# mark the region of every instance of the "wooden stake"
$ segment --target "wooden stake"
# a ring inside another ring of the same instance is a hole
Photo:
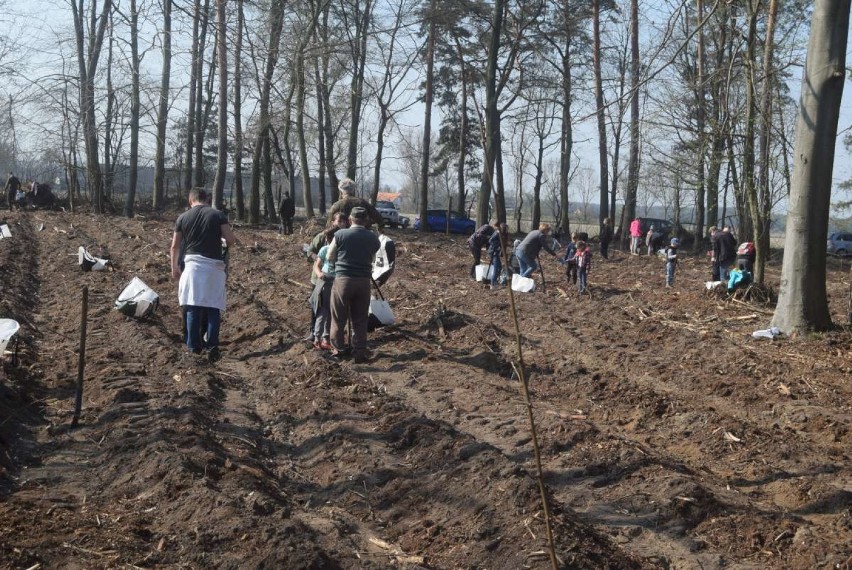
[[[82,305],[78,365],[78,371],[75,398],[75,407],[71,427],[76,427],[80,417],[83,393],[83,385],[85,362],[86,336],[87,322],[88,298],[88,286],[84,285],[82,291]]]

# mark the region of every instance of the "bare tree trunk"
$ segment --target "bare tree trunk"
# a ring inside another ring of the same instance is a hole
[[[792,189],[789,202],[780,295],[772,323],[786,333],[807,330],[825,330],[831,326],[826,290],[826,261],[825,238],[827,233],[839,110],[845,81],[846,57],[850,8],[850,0],[816,0],[812,18],[807,57],[802,84],[796,133]]]
[[[489,214],[491,195],[495,178],[494,174],[499,135],[499,116],[497,96],[497,69],[505,6],[505,0],[495,0],[492,9],[492,19],[488,49],[485,88],[486,105],[485,110],[485,134],[483,174],[480,187],[477,220],[478,227],[489,222]],[[496,218],[501,222],[506,222],[505,210],[501,211],[497,206]],[[421,205],[422,209],[426,207]]]
[[[332,124],[331,87],[329,83],[329,63],[331,54],[329,49],[323,49],[321,57],[322,63],[320,86],[322,90],[322,103],[324,112],[322,125],[323,137],[325,144],[325,155],[326,170],[329,180],[331,203],[335,202],[339,199],[338,180],[336,172],[335,147],[335,135]],[[329,43],[328,38],[329,29],[328,22],[330,8],[327,2],[322,10],[322,44],[327,48]]]
[[[760,168],[757,188],[759,211],[755,218],[755,238],[756,257],[754,266],[755,280],[759,283],[764,282],[765,267],[768,256],[770,244],[771,201],[769,189],[770,145],[770,132],[772,128],[772,96],[775,81],[773,67],[774,36],[778,5],[777,0],[770,0],[765,38],[764,53],[764,77],[761,107],[761,123],[759,141]]]
[[[112,158],[112,150],[113,146],[112,137],[114,131],[115,105],[116,98],[114,85],[112,79],[113,57],[113,46],[114,38],[112,32],[114,28],[113,21],[113,14],[111,11],[109,17],[110,23],[109,25],[110,31],[107,44],[106,78],[107,102],[104,120],[104,140],[103,163],[103,191],[104,197],[111,199],[112,195],[114,166]]]
[[[638,0],[631,0],[631,89],[630,146],[627,187],[620,225],[621,229],[621,240],[625,248],[629,239],[628,226],[636,216],[636,207],[640,164],[639,159],[640,134],[639,129],[639,97],[640,79],[638,5]]]
[[[88,50],[85,50],[86,30],[83,0],[71,1],[74,22],[79,72],[80,105],[83,121],[87,168],[87,180],[91,193],[94,211],[99,214],[103,212],[102,201],[103,192],[99,159],[97,129],[94,100],[94,81],[108,18],[112,5],[111,0],[105,0],[102,6],[100,17],[96,18],[96,2],[91,2],[91,25],[88,40]]]
[[[706,97],[705,74],[706,62],[704,28],[702,24],[704,17],[704,9],[703,0],[697,0],[697,28],[698,26],[696,63],[697,71],[695,91],[696,95],[696,125],[698,133],[698,146],[696,160],[696,171],[695,222],[696,226],[694,252],[703,251],[705,245],[704,236],[705,212],[705,182],[706,114]]]
[[[197,61],[198,68],[197,73],[198,80],[196,84],[196,108],[195,125],[196,129],[195,144],[195,160],[193,182],[196,187],[203,187],[205,183],[205,167],[203,159],[204,142],[207,134],[206,119],[209,115],[209,106],[212,102],[212,80],[215,61],[211,61],[211,65],[208,74],[208,86],[206,90],[207,96],[205,101],[203,89],[206,83],[202,80],[204,70],[207,33],[209,22],[209,14],[210,0],[205,0],[201,17],[199,37],[199,51]]]
[[[757,40],[757,8],[762,0],[747,0],[748,12],[748,29],[746,41],[745,66],[746,111],[745,116],[743,158],[742,162],[743,194],[751,219],[755,225],[751,227],[752,232],[745,234],[741,226],[740,238],[745,241],[754,241],[754,234],[759,223],[759,208],[754,176],[755,164],[755,153],[754,148],[756,104],[755,99],[755,74],[754,70],[755,54],[755,44]]]
[[[427,213],[428,205],[428,199],[431,131],[431,119],[433,96],[433,83],[436,23],[436,0],[430,0],[429,25],[429,36],[427,42],[425,87],[424,102],[425,107],[424,116],[421,163],[420,168],[420,179],[419,184],[420,206],[419,211],[421,223],[420,230],[427,232],[432,230],[429,226]]]
[[[568,187],[571,167],[571,154],[573,150],[573,130],[571,112],[573,96],[572,92],[571,59],[573,35],[566,30],[564,50],[562,54],[562,82],[561,105],[562,109],[561,126],[560,149],[559,191],[561,212],[560,221],[561,230],[564,235],[570,235],[570,208]],[[563,17],[566,24],[570,19],[570,12],[569,3],[565,2],[564,6]]]
[[[218,146],[217,167],[213,191],[213,204],[216,209],[224,210],[224,188],[227,169],[228,143],[228,75],[227,52],[227,19],[226,12],[227,0],[217,0],[217,19],[218,27],[217,31],[219,83],[218,132]]]
[[[531,230],[537,229],[541,221],[541,201],[540,197],[543,177],[543,164],[545,136],[540,132],[538,137],[538,146],[536,160],[536,173],[533,190],[533,208]]]
[[[322,77],[320,72],[319,61],[319,57],[314,57],[314,74],[317,105],[317,117],[316,121],[317,135],[318,167],[319,209],[321,217],[325,217],[327,212],[327,205],[325,193],[326,184],[325,179],[326,166],[325,147],[325,134],[324,127],[326,110],[323,103]],[[315,42],[319,44],[316,33],[315,34]]]
[[[601,61],[600,6],[600,0],[592,0],[593,18],[593,61],[595,88],[595,94],[599,140],[600,183],[599,218],[600,223],[607,216],[608,194],[608,166],[607,143],[604,102],[603,95]]]
[[[163,61],[157,122],[157,134],[155,154],[155,166],[153,208],[159,210],[163,208],[165,204],[164,186],[165,180],[165,143],[169,106],[169,97],[172,51],[171,45],[172,37],[172,26],[171,22],[172,6],[172,0],[162,0],[163,14]]]
[[[295,57],[295,67],[294,74],[296,102],[296,126],[303,195],[303,201],[306,215],[309,219],[314,217],[307,150],[307,144],[305,136],[304,118],[305,112],[305,69],[304,58],[305,44],[301,42]]]
[[[367,52],[367,39],[369,35],[369,28],[373,10],[372,0],[364,0],[363,11],[359,10],[361,6],[361,0],[355,0],[355,36],[353,42],[353,71],[350,88],[350,122],[347,161],[347,176],[354,180],[357,176],[357,162],[358,142],[361,114],[363,104],[364,76]]]
[[[243,32],[245,21],[243,0],[237,0],[238,19],[235,44],[234,75],[234,107],[233,111],[235,126],[234,178],[235,184],[236,219],[244,220],[246,212],[243,184],[242,160],[244,144],[241,115],[241,68],[241,59],[243,39]]]
[[[140,105],[140,62],[138,46],[138,8],[136,0],[130,0],[131,21],[130,25],[131,43],[132,84],[131,107],[131,123],[130,128],[131,134],[129,163],[129,175],[127,193],[124,209],[124,215],[128,218],[134,218],[135,201],[138,175]]]
[[[200,80],[200,72],[199,59],[203,59],[199,47],[199,33],[202,7],[201,0],[195,0],[195,10],[193,20],[192,40],[190,74],[189,91],[189,101],[187,114],[184,165],[184,191],[192,189],[193,166],[196,128],[196,106],[201,104],[196,100],[197,94],[197,84]]]
[[[250,198],[249,219],[250,223],[257,224],[260,220],[260,180],[264,141],[269,139],[269,104],[272,78],[274,70],[278,60],[281,33],[283,25],[283,8],[284,0],[272,0],[269,16],[270,26],[270,34],[267,49],[267,55],[262,82],[259,108],[258,131],[255,143],[252,165],[252,181]]]

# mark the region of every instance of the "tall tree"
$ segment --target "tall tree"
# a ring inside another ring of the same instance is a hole
[[[431,231],[427,221],[429,178],[431,131],[431,119],[433,96],[434,69],[436,34],[436,0],[430,0],[429,11],[427,18],[429,25],[429,32],[427,40],[426,56],[426,69],[424,103],[425,108],[422,141],[422,148],[420,168],[419,187],[420,205],[419,212],[420,218],[423,222],[420,227],[422,231]]]
[[[774,39],[778,6],[777,0],[770,0],[769,3],[764,45],[763,80],[760,110],[759,158],[760,166],[758,181],[755,194],[757,199],[753,204],[750,199],[750,206],[757,205],[757,210],[751,210],[755,225],[755,235],[756,257],[754,267],[754,279],[759,283],[763,283],[770,242],[770,228],[772,203],[769,190],[770,180],[770,135],[773,128],[772,105],[774,90],[773,63]]]
[[[235,134],[234,139],[234,174],[236,211],[237,219],[245,220],[245,204],[242,174],[242,161],[244,149],[244,143],[241,112],[242,100],[242,62],[243,32],[245,27],[244,0],[237,0],[237,26],[235,42],[234,73],[233,87],[234,91],[233,110]]]
[[[207,122],[209,118],[212,101],[212,88],[216,65],[215,58],[217,49],[214,42],[214,54],[209,67],[206,85],[202,79],[204,73],[207,36],[210,20],[210,0],[205,0],[201,16],[200,28],[198,41],[199,49],[197,61],[196,103],[194,124],[196,129],[193,185],[197,187],[204,187],[206,176],[204,160],[204,147],[207,136]]]
[[[193,164],[195,144],[194,140],[196,135],[196,106],[201,103],[196,99],[198,91],[196,87],[201,80],[200,75],[201,66],[199,62],[203,57],[200,47],[200,24],[202,16],[202,7],[201,0],[195,0],[195,6],[193,17],[189,89],[189,98],[187,114],[184,162],[184,190],[187,191],[192,188],[193,178]]]
[[[488,223],[494,179],[494,172],[499,145],[500,131],[500,120],[498,106],[498,63],[505,8],[505,0],[494,0],[492,9],[491,26],[488,45],[485,81],[485,117],[484,140],[484,156],[483,173],[481,181],[477,218],[477,225]],[[505,209],[501,212],[498,204],[497,219],[505,224]]]
[[[124,217],[134,218],[134,213],[138,174],[139,150],[140,108],[140,67],[141,59],[139,55],[138,24],[139,12],[136,0],[130,0],[130,34],[132,79],[131,84],[130,151],[127,193],[124,208]]]
[[[845,79],[850,0],[815,0],[807,56],[802,83],[796,132],[792,186],[789,202],[780,295],[772,323],[786,333],[805,330],[824,330],[831,326],[826,290],[826,261],[825,240],[828,224],[838,119]]]
[[[250,223],[257,224],[260,220],[260,187],[261,159],[263,155],[263,145],[268,144],[270,133],[270,96],[274,71],[277,64],[280,50],[280,42],[283,25],[284,9],[284,0],[272,0],[268,17],[268,23],[269,37],[265,63],[261,85],[257,131],[253,156],[249,216]]]
[[[703,0],[696,0],[697,51],[696,58],[695,96],[696,100],[696,124],[698,141],[695,164],[696,172],[695,218],[696,230],[695,251],[700,251],[704,249],[705,183],[705,155],[706,137],[705,133],[706,117],[706,82],[705,68],[706,64],[704,27],[702,23],[704,16],[704,9]]]
[[[600,194],[599,209],[599,219],[600,223],[607,216],[608,206],[608,163],[606,125],[603,91],[601,57],[602,59],[601,40],[601,0],[592,0],[593,20],[593,61],[596,109],[598,127],[600,176],[599,185]]]
[[[628,225],[636,216],[637,192],[638,188],[640,164],[639,156],[640,144],[640,136],[639,123],[640,119],[639,106],[640,71],[639,28],[638,13],[638,0],[631,0],[630,18],[631,22],[630,42],[631,48],[630,75],[631,81],[630,98],[630,143],[627,188],[625,195],[625,202],[621,219],[621,237],[625,246],[629,238]]]
[[[218,109],[219,113],[218,120],[218,147],[217,166],[213,191],[213,206],[220,210],[224,210],[224,188],[227,169],[228,133],[228,74],[227,51],[227,0],[216,0],[217,18],[217,36],[219,96]]]
[[[172,27],[171,18],[173,1],[169,0],[162,0],[163,19],[162,42],[163,59],[156,130],[155,166],[153,207],[158,210],[163,208],[165,204],[165,147],[169,105],[169,97],[172,51]]]
[[[90,187],[94,211],[99,214],[103,212],[102,195],[103,190],[99,160],[97,126],[95,115],[95,77],[109,15],[112,5],[111,0],[105,0],[98,15],[96,0],[92,0],[89,5],[89,36],[86,35],[87,26],[84,0],[71,0],[72,13],[74,23],[79,75],[79,90],[80,106],[83,117],[83,122],[87,169],[87,182]]]
[[[354,180],[357,175],[357,162],[359,131],[364,94],[364,78],[367,54],[367,42],[370,32],[373,8],[373,0],[354,0],[351,9],[351,15],[354,26],[347,25],[345,29],[355,31],[350,36],[350,47],[352,58],[352,73],[350,87],[350,121],[347,160],[347,177]],[[348,25],[350,10],[344,8],[344,20]]]

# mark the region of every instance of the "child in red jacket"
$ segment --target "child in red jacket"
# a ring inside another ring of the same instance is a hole
[[[578,291],[580,294],[587,292],[587,280],[591,267],[591,252],[586,242],[580,240],[577,244],[577,252],[575,257],[577,269],[578,285]]]

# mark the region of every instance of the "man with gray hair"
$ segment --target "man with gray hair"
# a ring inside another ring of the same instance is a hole
[[[335,276],[331,294],[331,315],[330,338],[335,357],[345,354],[344,333],[347,320],[351,321],[352,333],[352,343],[351,350],[355,363],[363,363],[369,359],[367,344],[368,322],[371,287],[371,274],[373,259],[380,246],[379,237],[367,228],[369,222],[368,213],[364,208],[355,206],[350,212],[350,228],[337,231],[327,253],[327,259],[335,264]]]
[[[356,184],[351,178],[345,178],[340,181],[338,185],[341,195],[340,199],[332,205],[329,211],[329,221],[333,220],[335,215],[339,212],[348,218],[354,207],[360,207],[366,210],[367,215],[378,228],[383,228],[383,221],[381,216],[374,206],[365,199],[355,196]]]

